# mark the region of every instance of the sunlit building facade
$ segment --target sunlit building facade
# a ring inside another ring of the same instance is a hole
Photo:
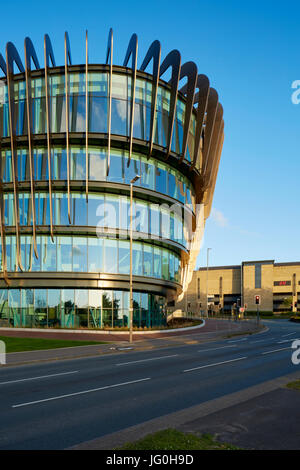
[[[133,188],[132,218],[133,322],[136,327],[150,327],[164,324],[167,305],[184,294],[191,277],[203,227],[210,211],[223,141],[223,110],[216,91],[211,87],[206,76],[198,74],[196,65],[190,61],[182,65],[179,51],[171,51],[161,63],[160,43],[156,41],[151,45],[141,66],[137,68],[137,36],[132,35],[123,66],[113,65],[113,30],[109,34],[106,61],[103,65],[89,63],[87,34],[85,64],[72,65],[69,37],[65,34],[65,64],[57,67],[49,37],[44,38],[44,64],[40,65],[30,38],[25,39],[24,65],[13,43],[7,43],[5,60],[0,54],[0,110],[1,154],[0,214],[1,240],[0,326],[78,328],[127,327],[129,314],[130,226],[130,183],[136,175],[140,176]],[[169,72],[170,80],[164,81]]]

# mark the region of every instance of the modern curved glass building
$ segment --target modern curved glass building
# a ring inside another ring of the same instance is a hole
[[[205,221],[209,215],[223,142],[223,111],[216,92],[205,75],[199,75],[194,62],[181,63],[180,53],[173,49],[162,61],[160,41],[154,41],[138,68],[137,35],[131,36],[123,66],[113,65],[113,34],[110,30],[105,64],[90,64],[88,60],[88,39],[86,34],[86,56],[83,65],[72,64],[68,33],[64,38],[65,64],[57,67],[49,36],[45,34],[43,63],[39,62],[30,38],[24,40],[24,65],[13,43],[7,43],[5,60],[0,54],[0,116],[1,158],[0,211],[1,243],[0,326],[25,327],[43,326],[68,328],[85,327],[95,328],[128,326],[129,311],[130,249],[130,219],[132,223],[133,324],[142,327],[164,324],[167,305],[185,293],[194,268]],[[141,177],[133,185],[133,201],[130,205],[130,182],[137,176]]]

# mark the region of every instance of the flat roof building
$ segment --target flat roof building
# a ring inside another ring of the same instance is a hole
[[[260,310],[267,312],[300,312],[300,262],[276,263],[272,259],[263,261],[245,261],[240,265],[212,267],[204,267],[194,271],[192,281],[182,301],[176,304],[176,308],[185,309],[195,312],[206,311],[206,297],[208,293],[208,304],[210,312],[220,310],[225,313],[230,313],[234,304],[242,307],[246,306],[246,311],[256,311],[256,296],[260,295]]]

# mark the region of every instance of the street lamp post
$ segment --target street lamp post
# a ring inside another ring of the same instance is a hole
[[[129,342],[132,343],[133,339],[133,297],[132,266],[132,246],[133,230],[132,226],[133,210],[133,185],[140,177],[140,175],[136,175],[130,182],[130,299],[129,312],[130,316],[129,323],[130,323],[129,327]]]
[[[208,319],[208,274],[209,258],[209,250],[211,250],[211,248],[207,248],[207,268],[206,285],[206,315]]]

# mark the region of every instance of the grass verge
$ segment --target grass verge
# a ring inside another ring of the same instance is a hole
[[[166,429],[147,436],[146,437],[135,442],[126,444],[117,450],[236,450],[239,448],[226,443],[217,442],[210,434],[204,434],[200,436],[188,433],[184,433],[174,429]]]
[[[291,382],[286,385],[288,388],[300,391],[300,380],[296,380]]]
[[[102,344],[106,344],[105,342],[87,341],[65,340],[33,338],[21,338],[4,336],[0,336],[0,340],[4,341],[6,345],[6,353],[16,352],[20,352],[38,350],[55,349],[60,348],[81,346],[90,345]]]

